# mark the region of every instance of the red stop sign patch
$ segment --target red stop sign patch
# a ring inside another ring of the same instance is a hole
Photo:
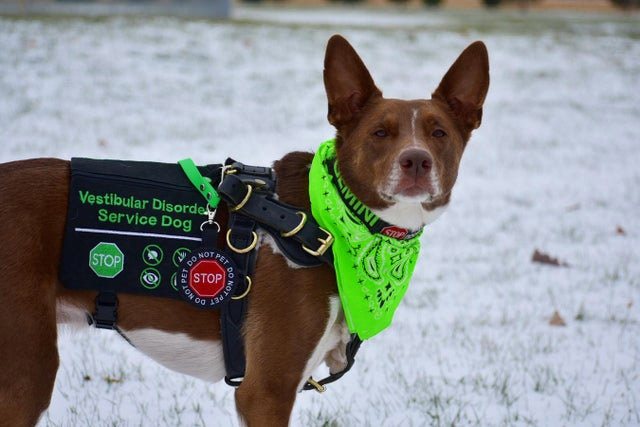
[[[381,230],[381,234],[383,234],[389,237],[401,240],[405,238],[406,235],[407,237],[408,231],[405,229],[400,227],[394,226],[390,226],[386,227]]]
[[[204,259],[197,262],[189,271],[189,284],[197,296],[201,298],[209,297],[210,298],[214,297],[222,291],[226,283],[226,271],[217,260],[212,260]]]
[[[209,310],[218,309],[223,305],[227,303],[233,293],[238,279],[236,265],[228,255],[216,248],[208,247],[201,247],[192,251],[181,261],[176,275],[177,291],[186,302],[199,308]]]

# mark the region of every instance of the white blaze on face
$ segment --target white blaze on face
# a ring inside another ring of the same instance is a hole
[[[433,153],[429,149],[419,142],[416,130],[419,110],[415,107],[412,114],[412,146],[415,147],[426,149],[429,154],[434,161],[431,169],[429,178],[433,188],[433,192],[430,198],[428,197],[423,201],[427,202],[438,197],[442,194],[442,190],[440,186],[440,181],[437,167]]]
[[[412,112],[411,129],[412,127],[412,147],[421,147],[421,146],[418,142],[418,140],[416,130],[416,125],[418,117],[418,112],[419,112],[417,108],[414,108]]]

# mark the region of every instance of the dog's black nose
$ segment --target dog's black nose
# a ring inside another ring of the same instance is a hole
[[[429,153],[423,149],[414,148],[405,150],[399,157],[399,163],[403,172],[412,177],[422,177],[428,174],[432,167],[433,161]]]

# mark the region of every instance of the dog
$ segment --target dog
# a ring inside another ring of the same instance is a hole
[[[344,38],[336,34],[328,41],[324,65],[324,83],[328,100],[328,120],[336,129],[336,150],[341,177],[356,197],[383,220],[408,230],[419,230],[436,219],[448,206],[462,155],[472,131],[481,125],[482,107],[489,87],[489,65],[486,47],[480,40],[468,46],[449,68],[430,99],[404,100],[384,98],[358,54]],[[93,311],[96,292],[65,289],[58,276],[70,185],[70,162],[57,159],[34,159],[0,164],[0,276],[2,280],[0,320],[0,418],[6,426],[33,426],[49,405],[58,366],[57,324],[86,324],[86,315]],[[345,346],[350,336],[338,295],[334,270],[327,264],[312,268],[298,268],[287,260],[266,237],[261,240],[244,329],[246,374],[234,397],[240,420],[248,425],[287,426],[296,396],[315,368],[324,360],[334,373],[345,367]],[[210,381],[219,381],[225,376],[218,311],[202,311],[178,300],[121,294],[118,315],[118,325],[135,347],[168,368]],[[310,211],[308,172],[314,154],[293,151],[274,163],[279,200]]]

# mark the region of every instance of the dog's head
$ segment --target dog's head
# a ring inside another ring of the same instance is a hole
[[[482,106],[489,86],[489,67],[486,46],[479,41],[468,46],[449,69],[430,99],[407,100],[385,99],[361,59],[351,45],[341,36],[335,35],[328,42],[324,66],[324,81],[329,104],[328,121],[337,128],[336,145],[340,172],[346,183],[358,198],[386,221],[412,229],[417,229],[434,220],[448,203],[458,172],[459,162],[472,130],[480,126],[482,115]]]

